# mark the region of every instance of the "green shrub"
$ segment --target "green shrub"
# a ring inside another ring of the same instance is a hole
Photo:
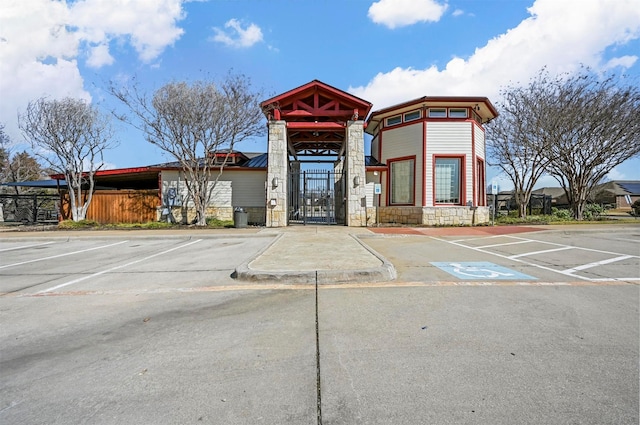
[[[83,229],[99,227],[101,224],[93,220],[84,220],[76,221],[70,220],[66,220],[58,223],[58,228],[63,229]]]
[[[573,219],[573,215],[571,211],[567,209],[559,209],[555,207],[552,207],[552,215],[554,220],[561,221],[566,221],[571,220]]]
[[[602,216],[606,213],[606,209],[602,206],[598,204],[587,204],[584,209],[583,214],[583,219],[591,221],[592,220],[598,220],[602,219]]]
[[[206,223],[208,227],[220,228],[224,228],[233,227],[235,223],[231,220],[221,220],[216,217],[207,217],[206,219]]]

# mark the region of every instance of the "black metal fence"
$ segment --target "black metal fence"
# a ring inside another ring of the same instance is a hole
[[[289,223],[310,224],[337,224],[339,220],[338,210],[343,199],[340,188],[344,183],[341,175],[336,173],[332,170],[308,170],[291,173],[289,179]]]
[[[59,195],[40,194],[24,194],[20,195],[0,194],[0,210],[2,213],[2,221],[6,222],[27,223],[58,223],[60,207],[60,199]]]
[[[529,202],[527,206],[527,214],[531,214],[550,215],[552,212],[552,199],[551,195],[532,194]],[[518,206],[513,195],[514,194],[502,194],[494,195],[488,194],[487,197],[488,205],[493,205],[497,212],[502,211],[508,213],[509,211],[518,210]]]

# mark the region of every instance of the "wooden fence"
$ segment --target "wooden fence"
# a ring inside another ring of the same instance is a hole
[[[86,219],[93,220],[103,224],[112,223],[142,223],[157,220],[157,208],[160,204],[158,190],[99,190],[94,193],[92,200],[87,212]],[[68,193],[65,193],[62,209],[62,215],[63,219],[70,219],[69,200]]]

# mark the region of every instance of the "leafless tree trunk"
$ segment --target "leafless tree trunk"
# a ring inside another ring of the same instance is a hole
[[[550,160],[548,154],[548,138],[543,126],[544,117],[542,113],[544,109],[546,80],[539,78],[531,82],[529,86],[524,88],[518,87],[506,89],[502,92],[503,100],[498,106],[501,114],[490,123],[486,125],[487,131],[487,146],[491,164],[500,168],[513,183],[515,200],[519,210],[519,217],[525,217],[532,192],[537,182],[545,174],[545,168]]]
[[[206,226],[206,211],[211,202],[212,192],[217,184],[227,161],[236,144],[249,138],[264,134],[263,113],[258,105],[263,93],[252,91],[249,80],[243,75],[230,75],[219,85],[209,81],[197,81],[191,84],[184,82],[168,83],[159,89],[150,97],[140,91],[137,85],[129,87],[118,87],[111,85],[110,92],[132,111],[133,117],[116,115],[120,119],[143,131],[148,141],[173,157],[180,163],[185,176],[185,183],[196,212],[195,225]],[[214,153],[227,149],[227,154],[222,164],[215,163]]]
[[[25,112],[19,115],[19,126],[25,138],[31,143],[34,153],[46,162],[53,171],[65,176],[69,191],[72,217],[75,222],[85,219],[87,210],[91,202],[94,189],[94,175],[102,165],[104,151],[115,145],[111,139],[112,131],[108,118],[83,100],[68,98],[60,100],[51,100],[41,98],[29,103]]]

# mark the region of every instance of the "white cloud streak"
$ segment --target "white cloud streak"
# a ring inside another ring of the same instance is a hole
[[[238,19],[231,19],[225,23],[224,27],[227,31],[217,27],[213,28],[215,35],[209,39],[212,41],[218,42],[230,47],[237,48],[247,48],[252,46],[259,42],[263,41],[263,35],[260,27],[253,23],[248,24],[244,29],[241,23]]]
[[[489,41],[466,59],[457,57],[452,59],[441,69],[434,65],[425,69],[403,68],[398,67],[386,72],[380,72],[365,86],[349,88],[353,94],[373,102],[377,109],[425,95],[479,95],[497,98],[500,87],[510,84],[525,83],[545,65],[550,72],[572,72],[582,64],[598,69],[633,66],[639,58],[633,54],[604,60],[604,50],[640,38],[640,9],[636,0],[536,0],[529,10],[531,16],[503,34]]]
[[[368,12],[369,18],[374,22],[385,26],[391,29],[411,25],[420,22],[435,22],[439,21],[448,7],[446,3],[442,4],[434,0],[379,0],[371,5]]]
[[[150,1],[128,0],[81,0],[74,2],[51,0],[1,0],[0,5],[0,91],[2,98],[0,105],[0,122],[6,123],[6,131],[15,141],[21,138],[17,129],[17,111],[24,110],[28,101],[44,96],[59,98],[67,96],[90,100],[90,94],[83,88],[84,82],[79,70],[78,61],[86,61],[86,65],[97,69],[114,63],[109,46],[115,39],[122,45],[131,44],[142,62],[151,62],[182,35],[183,30],[175,24],[185,16],[182,10],[183,0],[158,0]]]

